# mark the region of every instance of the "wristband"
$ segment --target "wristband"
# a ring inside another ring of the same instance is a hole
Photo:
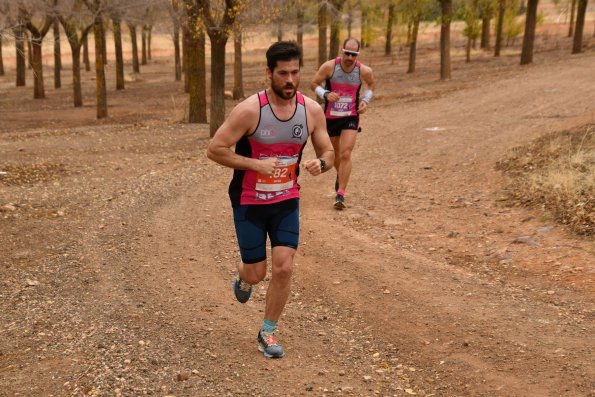
[[[369,104],[373,96],[373,91],[369,89],[367,89],[364,93],[362,100],[368,104]]]
[[[315,88],[315,92],[319,98],[320,97],[321,99],[325,99],[325,94],[329,91],[325,90],[322,86],[318,86]]]

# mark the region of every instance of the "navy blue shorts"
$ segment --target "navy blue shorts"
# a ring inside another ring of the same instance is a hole
[[[330,137],[335,137],[340,136],[343,130],[354,130],[361,133],[361,129],[359,126],[359,116],[349,116],[345,117],[333,119],[326,119],[327,130]]]
[[[284,246],[297,249],[299,237],[299,199],[295,198],[276,203],[260,205],[241,205],[233,208],[234,223],[242,261],[247,264],[256,263],[266,260],[266,240],[268,235],[271,241],[271,247]]]

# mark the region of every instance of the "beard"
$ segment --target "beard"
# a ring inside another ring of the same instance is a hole
[[[277,85],[272,82],[271,84],[271,88],[275,94],[279,96],[281,98],[287,100],[292,98],[296,95],[297,89],[297,87],[292,84],[287,84],[283,86],[281,86]],[[286,89],[292,89],[292,90],[289,94],[284,91]]]

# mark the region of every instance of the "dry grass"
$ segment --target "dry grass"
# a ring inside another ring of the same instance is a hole
[[[548,134],[525,146],[513,149],[506,158],[497,163],[497,167],[511,177],[511,182],[506,188],[511,204],[541,208],[559,222],[566,225],[575,233],[590,236],[595,235],[595,124],[588,124],[572,130]]]

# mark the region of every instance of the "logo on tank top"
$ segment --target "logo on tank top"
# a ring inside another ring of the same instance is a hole
[[[301,124],[297,124],[293,126],[292,133],[292,138],[299,139],[301,139],[303,134],[303,125]]]

